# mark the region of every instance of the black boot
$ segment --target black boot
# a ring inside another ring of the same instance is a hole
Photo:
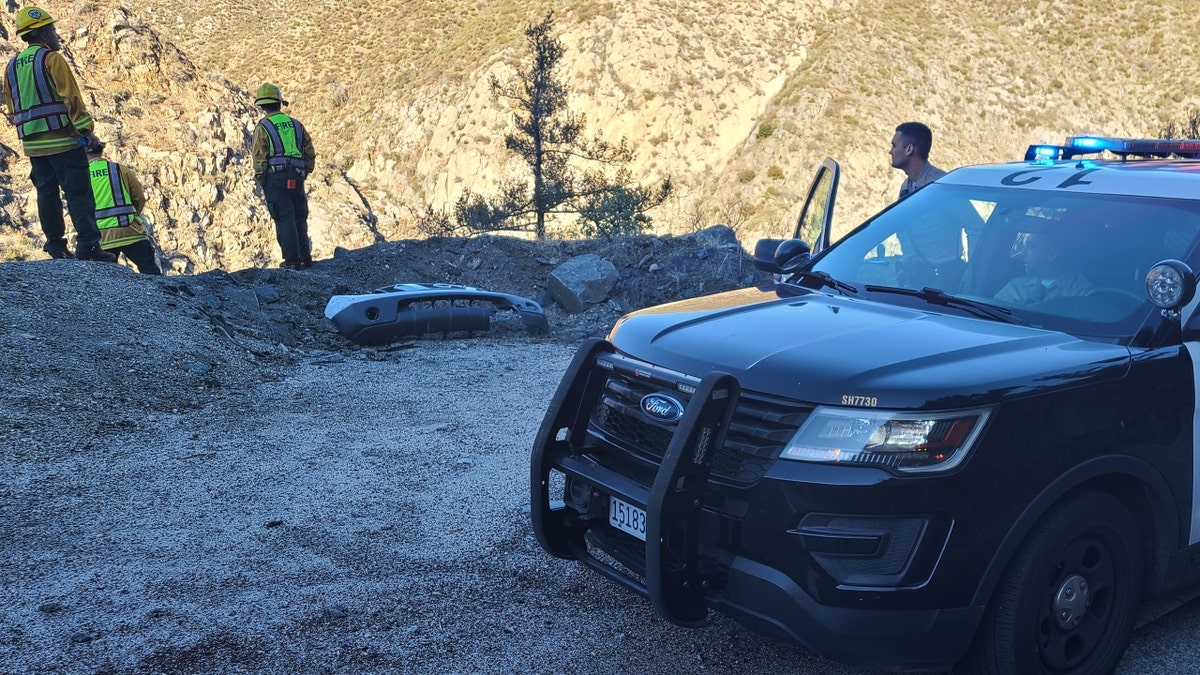
[[[103,262],[116,262],[116,255],[103,250],[98,243],[89,245],[81,245],[76,248],[75,257],[81,260],[91,260]]]

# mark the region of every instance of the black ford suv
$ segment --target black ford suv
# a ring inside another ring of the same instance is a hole
[[[1111,672],[1122,657],[1141,601],[1200,581],[1200,469],[1196,406],[1200,337],[1193,268],[1200,264],[1200,161],[1200,142],[1074,137],[1059,146],[1033,146],[1023,162],[961,168],[884,210],[832,245],[828,239],[839,168],[828,159],[817,175],[793,240],[759,241],[755,264],[776,274],[778,283],[641,310],[622,318],[607,337],[583,344],[556,392],[535,442],[531,460],[532,522],[539,543],[554,556],[577,560],[648,599],[662,616],[682,626],[703,625],[711,608],[748,626],[844,662],[895,671],[947,670],[1011,674]]]

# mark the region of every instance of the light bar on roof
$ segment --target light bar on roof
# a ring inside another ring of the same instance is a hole
[[[1200,157],[1200,139],[1149,139],[1110,137],[1086,135],[1067,137],[1063,145],[1041,144],[1028,146],[1024,160],[1044,163],[1059,160],[1070,160],[1078,156],[1106,152],[1124,157],[1130,155],[1150,157],[1169,157],[1196,158]]]
[[[1172,155],[1185,156],[1194,156],[1200,153],[1200,140],[1192,139],[1148,139],[1093,136],[1073,136],[1066,139],[1065,146],[1087,152],[1097,152],[1106,151],[1119,155],[1159,156],[1164,157]]]

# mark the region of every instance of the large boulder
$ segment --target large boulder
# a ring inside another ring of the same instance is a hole
[[[563,309],[572,314],[584,312],[591,306],[606,300],[619,278],[619,273],[612,262],[595,254],[584,254],[567,260],[550,273],[547,284],[550,295]]]
[[[699,244],[718,249],[725,250],[740,249],[741,245],[736,234],[733,229],[725,225],[715,225],[688,235]]]

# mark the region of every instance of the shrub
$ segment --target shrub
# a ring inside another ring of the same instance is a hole
[[[1183,113],[1181,118],[1168,120],[1158,132],[1156,137],[1165,139],[1176,138],[1191,139],[1200,137],[1200,108],[1194,107]]]
[[[578,222],[580,232],[587,238],[602,236],[610,240],[614,237],[641,234],[650,224],[652,219],[644,213],[644,205],[648,196],[637,188],[631,189],[625,186],[615,186],[606,192],[593,196],[579,210],[580,218]]]
[[[432,205],[427,205],[424,213],[418,213],[415,217],[415,223],[417,230],[429,237],[445,237],[454,235],[458,229],[450,214],[444,211],[435,211]]]

